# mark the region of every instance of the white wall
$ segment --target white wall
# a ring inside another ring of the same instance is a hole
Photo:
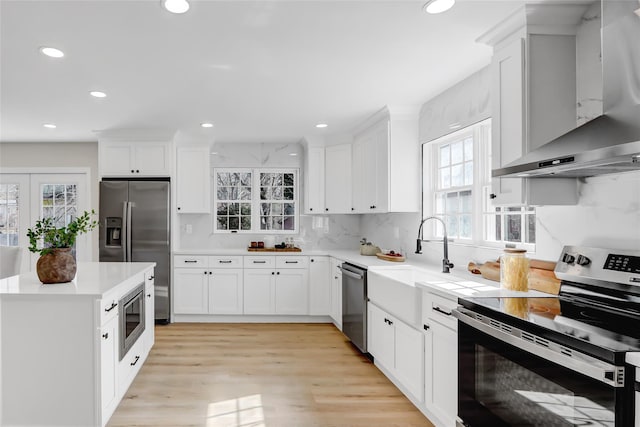
[[[98,142],[68,143],[53,142],[43,143],[0,143],[0,172],[5,168],[62,168],[66,167],[73,168],[81,167],[90,169],[90,208],[98,212],[99,202],[98,150]],[[92,234],[92,254],[94,262],[98,260],[98,234],[95,230]]]
[[[300,168],[298,202],[302,204],[303,185],[303,152],[301,144],[218,144],[213,144],[211,161],[212,169],[216,167],[267,167]],[[357,248],[360,237],[360,215],[299,215],[299,233],[295,235],[275,235],[277,241],[286,237],[294,237],[296,244],[305,249]],[[213,214],[180,214],[179,219],[179,250],[225,248],[240,249],[248,246],[251,241],[263,240],[270,233],[250,234],[213,234]],[[186,224],[192,225],[192,234],[186,234]],[[290,156],[293,152],[297,156]]]

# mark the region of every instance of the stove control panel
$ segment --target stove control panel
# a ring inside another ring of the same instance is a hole
[[[626,284],[640,285],[640,251],[626,250],[617,250],[575,246],[565,246],[556,265],[555,274],[559,279],[580,283],[586,283],[601,284],[601,282],[612,282]]]

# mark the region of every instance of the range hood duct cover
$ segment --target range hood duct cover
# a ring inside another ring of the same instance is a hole
[[[492,172],[492,177],[585,177],[640,170],[640,49],[637,43],[640,38],[640,16],[634,13],[639,7],[638,0],[602,0],[602,27],[604,114],[530,152],[518,160]]]

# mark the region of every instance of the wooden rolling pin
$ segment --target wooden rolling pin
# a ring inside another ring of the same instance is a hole
[[[530,269],[528,281],[529,289],[534,289],[543,292],[557,295],[560,287],[560,281],[555,275],[553,271],[556,263],[547,261],[535,260],[530,261]],[[500,262],[489,261],[482,264],[476,264],[471,261],[468,265],[468,270],[474,274],[481,274],[484,279],[500,282]]]

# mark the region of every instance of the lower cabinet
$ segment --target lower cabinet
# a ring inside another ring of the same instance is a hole
[[[204,314],[208,313],[208,285],[209,279],[208,274],[208,270],[197,268],[176,268],[174,272],[173,304],[175,313],[184,314]]]
[[[208,312],[211,314],[243,314],[243,269],[214,269],[209,272],[208,291]]]
[[[329,258],[328,256],[315,256],[310,257],[309,272],[309,315],[323,315],[327,316],[331,314],[332,306],[331,281],[329,280],[331,272]]]
[[[457,389],[458,382],[457,359],[457,320],[448,314],[457,305],[456,301],[446,299],[427,292],[423,292],[424,350],[425,407],[439,419],[443,426],[454,427],[457,414]]]
[[[244,304],[244,314],[256,314],[260,315],[273,314],[304,315],[309,314],[308,307],[308,288],[309,276],[308,269],[284,269],[280,270],[266,269],[245,269],[244,274],[245,291]]]
[[[331,299],[331,317],[335,326],[340,330],[342,330],[342,273],[341,266],[343,261],[339,259],[331,257],[330,262]]]
[[[368,350],[374,357],[375,362],[380,365],[402,386],[418,401],[422,401],[424,388],[423,381],[423,351],[424,342],[422,332],[417,330],[391,315],[373,303],[369,302],[368,307]]]
[[[118,326],[119,318],[116,314],[100,328],[100,373],[101,395],[102,419],[108,420],[119,403],[119,397],[117,385],[117,379],[118,371],[117,366],[119,358],[119,349]]]

